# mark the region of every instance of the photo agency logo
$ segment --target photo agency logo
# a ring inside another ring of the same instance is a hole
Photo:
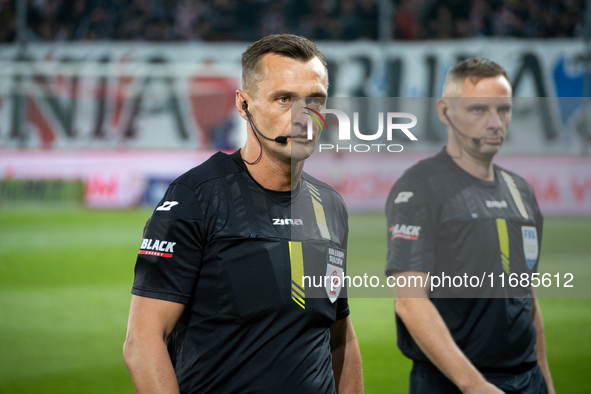
[[[305,114],[309,116],[307,124],[307,139],[312,141],[314,132],[314,123],[316,123],[321,131],[324,127],[328,132],[329,129],[325,118],[322,114],[332,114],[336,116],[338,121],[338,141],[349,142],[349,144],[319,144],[319,151],[343,151],[364,153],[365,152],[382,152],[380,151],[395,153],[403,151],[403,145],[390,143],[395,132],[400,131],[411,141],[417,141],[417,139],[410,129],[417,125],[417,117],[411,113],[401,112],[379,112],[378,115],[378,131],[372,134],[366,134],[361,132],[359,126],[359,112],[353,112],[353,132],[356,139],[363,141],[376,141],[382,138],[384,131],[384,123],[386,123],[386,139],[389,143],[369,143],[351,144],[352,135],[351,130],[351,122],[349,116],[343,111],[335,109],[327,109],[325,108],[316,110],[309,107],[302,107],[306,110]],[[403,119],[410,120],[410,122],[398,123]]]

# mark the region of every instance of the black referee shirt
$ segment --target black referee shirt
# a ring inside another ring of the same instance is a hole
[[[304,173],[293,192],[276,192],[264,189],[252,179],[238,151],[231,155],[217,153],[204,163],[186,173],[173,182],[146,225],[135,269],[132,294],[186,304],[186,308],[169,341],[169,350],[182,393],[335,393],[329,341],[329,326],[349,314],[347,299],[333,289],[315,288],[301,276],[323,276],[343,269],[348,230],[346,209],[343,200],[333,189]]]
[[[486,272],[485,290],[479,289],[475,293],[464,287],[445,286],[434,289],[430,296],[459,347],[475,366],[483,372],[501,372],[517,370],[536,362],[534,347],[536,335],[532,317],[532,299],[527,297],[513,297],[508,284],[508,274],[536,273],[542,232],[542,217],[531,186],[519,176],[495,166],[495,181],[487,182],[473,177],[461,169],[446,152],[445,147],[440,153],[419,163],[407,170],[394,186],[388,198],[386,209],[388,225],[388,249],[386,275],[401,271],[428,272],[432,275],[465,276],[477,275],[480,279]],[[396,316],[399,347],[405,355],[417,362],[431,363],[418,347],[400,318]],[[478,294],[497,298],[466,298]],[[491,272],[495,281],[493,290],[489,286]],[[500,274],[505,276],[505,287],[501,288]]]

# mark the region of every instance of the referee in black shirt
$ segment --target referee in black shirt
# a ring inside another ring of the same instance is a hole
[[[534,394],[554,392],[546,355],[542,316],[533,292],[527,287],[523,298],[499,293],[499,287],[486,289],[481,294],[471,293],[464,287],[455,288],[448,279],[430,292],[430,288],[408,287],[410,277],[441,279],[444,275],[450,278],[487,274],[500,281],[499,276],[536,272],[542,233],[542,218],[531,186],[522,178],[493,164],[493,159],[505,140],[511,118],[512,88],[503,68],[489,59],[466,59],[453,66],[448,72],[443,89],[443,98],[439,99],[436,106],[440,120],[448,127],[448,144],[438,154],[411,167],[395,184],[387,200],[388,250],[386,273],[398,279],[407,279],[407,287],[395,287],[398,345],[404,354],[413,360],[410,382],[410,393],[511,393]],[[412,226],[412,237],[407,231]],[[481,298],[464,298],[477,295]]]
[[[303,172],[304,160],[315,150],[320,131],[309,141],[307,137],[307,118],[300,107],[319,108],[327,97],[328,76],[323,56],[309,40],[293,35],[274,35],[261,39],[248,48],[242,58],[242,90],[236,91],[236,107],[249,126],[246,146],[230,155],[219,153],[174,181],[146,225],[136,264],[124,357],[137,393],[221,393],[275,393],[313,394],[362,393],[361,359],[344,292],[332,284],[322,290],[320,298],[303,278],[330,275],[345,269],[348,227],[345,203],[332,188]],[[298,115],[292,116],[292,107]]]

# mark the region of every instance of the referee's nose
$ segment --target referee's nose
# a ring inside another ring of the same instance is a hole
[[[488,117],[487,121],[486,126],[488,130],[498,130],[502,129],[503,125],[500,114],[499,115],[498,111],[493,110]]]
[[[301,98],[294,99],[292,100],[291,115],[292,134],[300,134],[306,130],[308,120],[308,116],[306,116],[305,109],[303,108],[305,105],[305,100]]]

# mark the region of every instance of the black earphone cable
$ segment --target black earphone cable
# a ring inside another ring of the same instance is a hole
[[[251,116],[250,116],[249,112],[246,108],[245,102],[242,107],[245,111],[250,124],[253,129],[253,133],[255,136],[259,144],[260,148],[260,152],[258,158],[252,162],[247,162],[244,158],[242,159],[245,163],[249,165],[253,165],[258,163],[262,157],[262,150],[263,152],[262,144],[256,132],[254,132],[256,126],[255,126]]]

